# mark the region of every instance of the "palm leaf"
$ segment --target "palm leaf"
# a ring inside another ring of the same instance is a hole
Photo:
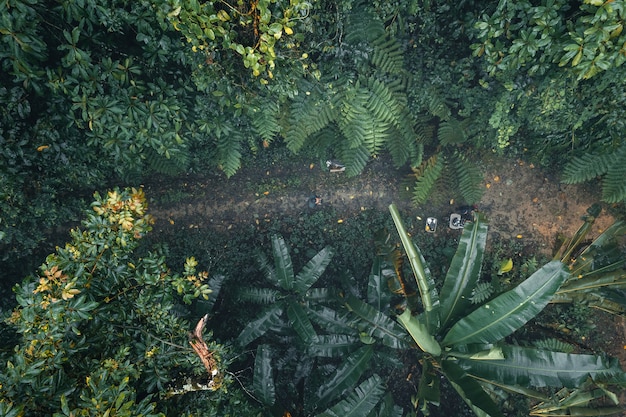
[[[469,305],[472,292],[480,276],[487,237],[488,225],[483,215],[477,215],[474,222],[464,228],[460,241],[445,278],[441,293],[441,324],[443,328],[449,323],[458,318],[461,312],[467,311]]]
[[[346,303],[347,308],[354,314],[359,317],[362,324],[360,330],[367,333],[371,336],[379,338],[384,345],[397,349],[405,349],[411,347],[406,338],[406,334],[400,326],[395,321],[366,303],[351,295],[347,298]]]
[[[317,335],[303,307],[297,301],[292,301],[288,304],[287,311],[287,315],[289,318],[291,325],[303,342],[307,345],[311,344],[317,337]]]
[[[332,259],[333,253],[330,248],[324,248],[311,259],[295,277],[294,288],[298,293],[304,295],[309,289],[321,276]]]
[[[245,346],[262,335],[275,326],[283,324],[280,316],[283,311],[282,307],[280,305],[276,305],[263,313],[256,319],[248,323],[241,332],[237,338],[238,341],[241,346]]]
[[[271,357],[271,351],[269,345],[259,345],[257,348],[257,352],[255,360],[253,379],[253,390],[257,397],[266,405],[270,406],[274,404],[276,395],[274,381],[272,374]]]
[[[317,417],[359,417],[368,416],[383,397],[385,392],[382,380],[378,375],[374,375],[361,383],[354,391],[349,394],[347,398],[341,401],[329,409],[317,415]]]
[[[590,377],[598,383],[607,382],[626,383],[626,373],[621,369],[617,360],[598,356],[582,354],[573,354],[513,346],[505,346],[501,348],[506,359],[487,361],[464,358],[458,359],[458,365],[471,375],[488,381],[493,380],[509,385],[515,385],[539,387],[577,387]]]
[[[565,265],[558,261],[551,261],[515,288],[497,297],[455,323],[442,341],[442,345],[449,346],[472,343],[495,343],[512,333],[538,314],[548,303],[564,281],[569,277],[569,273]]]
[[[355,386],[365,371],[369,369],[371,359],[373,354],[373,350],[371,346],[364,346],[350,355],[346,359],[338,368],[331,378],[318,388],[316,394],[316,405],[319,407],[324,407],[340,396],[342,392]]]
[[[272,246],[274,258],[276,279],[279,285],[284,289],[289,291],[293,289],[294,281],[294,274],[292,262],[287,245],[282,237],[275,235],[272,238]]]
[[[208,311],[212,310],[214,306],[221,289],[222,285],[225,280],[225,275],[214,275],[209,278],[207,283],[209,287],[212,291],[209,295],[209,299],[202,303],[203,307]]]

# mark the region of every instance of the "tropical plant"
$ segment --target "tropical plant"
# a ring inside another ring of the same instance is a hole
[[[570,265],[571,275],[569,279],[565,281],[555,294],[551,302],[556,303],[575,303],[579,305],[587,305],[593,308],[624,316],[626,315],[626,301],[621,291],[626,287],[626,267],[623,260],[623,254],[620,248],[619,241],[626,233],[626,223],[621,220],[617,221],[604,231],[590,243],[586,243],[586,237],[589,232],[601,209],[599,205],[594,205],[588,209],[584,224],[578,230],[571,238],[564,242],[557,255]]]
[[[38,274],[15,287],[17,306],[5,322],[17,332],[18,340],[13,350],[0,352],[4,365],[0,374],[0,410],[8,414],[41,416],[100,415],[161,415],[164,409],[184,411],[163,400],[156,404],[156,392],[180,395],[196,390],[217,391],[227,382],[222,357],[226,350],[213,341],[206,343],[202,335],[207,318],[202,318],[189,340],[190,323],[182,315],[197,298],[206,299],[209,308],[216,298],[210,287],[218,288],[223,278],[196,271],[197,263],[193,257],[186,259],[183,273],[174,273],[165,265],[164,257],[154,251],[140,258],[133,254],[140,240],[151,228],[152,219],[146,212],[146,201],[141,189],[115,189],[104,195],[97,194],[82,226],[71,231],[71,241],[47,257]]]
[[[442,288],[439,292],[418,248],[412,241],[406,231],[396,207],[391,205],[390,210],[415,278],[421,301],[421,310],[407,308],[397,318],[414,340],[422,358],[422,377],[415,401],[425,413],[430,403],[439,404],[439,379],[434,373],[442,373],[473,411],[479,416],[503,416],[502,412],[488,393],[488,386],[540,399],[556,409],[572,411],[574,406],[585,408],[592,413],[600,412],[587,402],[578,404],[575,399],[590,392],[591,386],[606,388],[608,383],[626,384],[626,374],[616,361],[597,356],[567,353],[507,344],[505,339],[539,313],[553,298],[559,289],[571,276],[568,267],[558,259],[549,262],[516,287],[477,306],[471,306],[472,291],[479,279],[487,234],[487,224],[480,214],[464,229],[458,248],[446,275]],[[555,399],[530,389],[532,387],[551,387],[575,389],[574,392],[565,391],[571,400],[561,404]],[[617,408],[610,408],[601,412],[614,413]],[[608,393],[608,397],[616,400],[615,395]],[[589,399],[596,398],[600,394],[593,394]]]
[[[409,346],[406,336],[398,324],[381,313],[376,316],[377,328],[365,326],[351,318],[347,311],[341,309],[343,301],[336,290],[325,288],[312,288],[323,273],[332,257],[332,250],[324,248],[308,262],[299,274],[295,274],[287,246],[282,238],[275,235],[272,239],[273,266],[263,254],[259,255],[260,267],[272,288],[247,288],[240,291],[240,299],[271,306],[244,327],[237,339],[243,346],[264,335],[263,343],[257,345],[251,391],[256,399],[270,409],[304,409],[307,415],[330,416],[341,415],[357,416],[366,415],[376,408],[379,415],[399,416],[402,412],[385,393],[384,383],[376,373],[372,374],[370,362],[377,354],[372,346],[371,334],[381,337],[382,342],[397,348]],[[384,280],[380,271],[373,271],[368,292],[370,302],[384,302]],[[347,301],[347,306],[358,314],[371,315],[375,308],[352,296]],[[295,384],[303,384],[303,391],[295,389]]]

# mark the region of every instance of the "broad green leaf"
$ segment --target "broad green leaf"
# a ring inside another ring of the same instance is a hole
[[[332,378],[323,384],[317,389],[316,396],[317,407],[324,407],[341,395],[343,391],[355,386],[364,372],[370,369],[370,362],[373,352],[372,346],[365,346],[354,352],[338,367],[337,371],[333,374]]]
[[[272,238],[272,246],[274,258],[276,278],[280,286],[286,290],[292,290],[294,285],[294,274],[292,262],[286,243],[282,237],[274,235]]]
[[[325,306],[316,306],[318,307],[308,309],[310,319],[327,331],[333,333],[340,333],[358,336],[358,330],[356,330],[356,319],[350,316],[345,312],[340,313],[335,310]]]
[[[626,381],[626,373],[621,369],[617,360],[592,355],[580,354],[573,354],[513,346],[503,346],[504,360],[489,361],[465,359],[458,359],[457,363],[470,375],[487,380],[494,380],[507,385],[514,385],[540,387],[577,387],[590,377],[597,382],[613,381],[615,382]]]
[[[359,342],[359,337],[342,334],[334,334],[330,335],[318,335],[311,345],[308,346],[307,350],[310,355],[322,357],[339,357],[347,355],[357,347],[362,346]]]
[[[413,271],[425,311],[426,323],[429,330],[433,332],[439,328],[440,323],[438,314],[439,302],[438,294],[433,280],[428,269],[425,265],[424,259],[418,247],[413,243],[405,229],[404,225],[396,206],[392,203],[389,207],[390,212]]]
[[[324,412],[317,415],[317,417],[359,417],[368,416],[385,394],[384,384],[378,375],[373,375],[358,386],[343,400]]]
[[[387,278],[385,275],[385,262],[378,256],[374,258],[369,276],[367,292],[367,302],[379,311],[383,311],[388,305],[391,299],[391,294],[387,287]]]
[[[494,343],[501,340],[512,333],[538,314],[548,303],[564,281],[569,277],[569,273],[565,265],[558,261],[551,261],[515,288],[497,297],[455,323],[442,341],[442,346],[450,346],[473,343]]]
[[[466,403],[470,406],[477,416],[482,417],[504,417],[500,410],[488,394],[483,389],[477,381],[466,374],[462,368],[457,365],[454,361],[444,360],[441,364],[442,370],[444,374],[448,379],[452,385]]]
[[[330,248],[324,248],[311,259],[295,277],[294,288],[298,293],[302,294],[306,293],[309,289],[321,276],[332,259],[333,253]]]
[[[241,332],[237,338],[239,343],[243,346],[245,346],[265,333],[274,326],[281,325],[282,321],[280,317],[283,311],[282,307],[280,305],[276,305],[263,313],[256,319],[248,323]]]
[[[272,374],[271,357],[271,351],[269,346],[261,344],[257,348],[257,352],[255,360],[253,379],[253,389],[256,397],[260,399],[263,404],[270,406],[274,404],[276,395],[274,381]]]
[[[384,345],[398,349],[405,349],[410,347],[403,330],[393,319],[378,311],[368,304],[353,296],[349,296],[346,301],[346,305],[350,311],[360,318],[361,323],[359,330],[367,333],[372,336],[379,338]]]
[[[412,315],[409,309],[407,309],[397,318],[400,322],[410,334],[413,339],[422,350],[436,356],[441,356],[441,348],[433,336],[429,333],[427,328],[417,317]]]
[[[287,313],[291,325],[296,332],[305,344],[308,345],[312,343],[316,339],[317,335],[303,307],[297,301],[292,301],[288,304]]]
[[[462,312],[467,310],[471,303],[469,299],[472,291],[480,277],[487,235],[488,225],[483,216],[478,215],[474,222],[464,228],[460,241],[447,273],[441,292],[441,310],[440,315],[442,328],[457,319]]]
[[[267,305],[275,303],[280,295],[279,291],[273,288],[264,288],[253,287],[249,288],[242,288],[237,294],[240,301],[245,302],[250,302],[260,304],[265,304]]]
[[[419,401],[419,404],[425,404],[427,403],[439,406],[440,404],[440,376],[438,372],[436,372],[431,361],[425,360],[427,361],[423,361],[422,370],[418,387],[417,397]]]

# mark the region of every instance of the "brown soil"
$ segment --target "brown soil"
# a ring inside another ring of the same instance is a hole
[[[264,170],[244,169],[229,180],[221,176],[208,177],[190,176],[178,180],[177,184],[146,184],[146,193],[153,199],[151,212],[156,216],[156,231],[174,228],[198,228],[222,232],[229,231],[236,233],[237,228],[243,225],[258,225],[260,229],[263,224],[308,210],[307,202],[311,195],[320,195],[325,205],[333,206],[339,221],[364,210],[387,210],[389,204],[395,201],[402,213],[422,220],[431,215],[441,221],[436,233],[449,233],[446,216],[459,204],[452,195],[446,200],[415,207],[402,193],[401,176],[385,159],[375,159],[357,178],[347,178],[344,174],[330,173],[320,167],[318,161],[295,161],[267,166]],[[550,256],[558,236],[571,236],[582,223],[581,219],[589,206],[600,200],[599,189],[592,185],[561,185],[557,178],[528,163],[489,156],[489,160],[482,163],[486,166],[484,195],[478,205],[490,221],[488,241],[507,240],[518,240],[532,253]],[[619,358],[623,368],[626,367],[626,321],[603,314],[595,316],[596,330],[587,339],[595,339],[595,348]],[[590,237],[597,236],[615,220],[604,210],[595,223]],[[622,405],[626,400],[622,394]]]

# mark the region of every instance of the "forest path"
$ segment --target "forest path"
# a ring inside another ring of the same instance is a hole
[[[146,183],[146,195],[152,200],[150,211],[156,218],[155,231],[196,228],[223,233],[237,233],[237,228],[250,225],[263,231],[265,224],[284,217],[295,217],[310,211],[307,200],[313,195],[319,195],[323,200],[324,209],[331,208],[336,217],[333,221],[343,221],[364,210],[388,210],[388,205],[394,201],[404,216],[412,216],[416,221],[431,216],[439,218],[439,228],[435,234],[448,233],[447,218],[456,206],[463,204],[444,194],[440,201],[415,206],[402,193],[402,175],[385,159],[372,160],[361,175],[350,179],[342,173],[331,173],[321,169],[318,161],[294,161],[283,164],[270,164],[264,169],[243,169],[229,180],[222,176],[204,177],[191,175],[165,183]],[[518,241],[527,253],[550,256],[558,236],[572,236],[580,225],[588,207],[600,200],[600,190],[590,185],[564,185],[545,171],[525,162],[492,156],[483,163],[485,193],[478,205],[489,221],[488,245],[501,239]],[[619,358],[622,365],[626,369],[626,321],[599,313],[594,336],[608,354]],[[588,235],[595,238],[613,222],[614,218],[604,209]]]

